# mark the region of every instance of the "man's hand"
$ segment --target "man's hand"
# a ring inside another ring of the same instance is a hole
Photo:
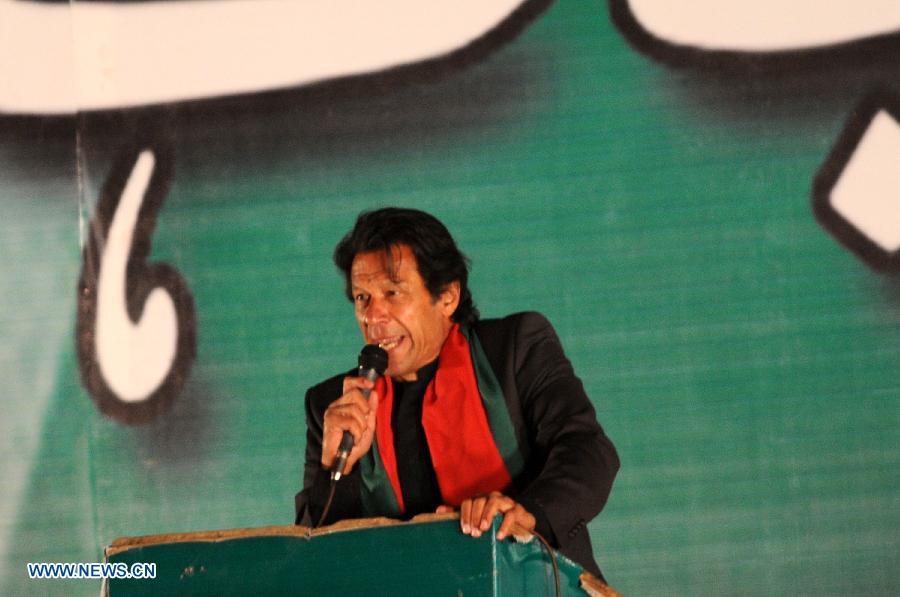
[[[363,377],[349,376],[343,380],[343,395],[329,405],[324,414],[323,425],[323,436],[321,462],[326,469],[331,467],[336,456],[344,431],[350,432],[354,439],[354,446],[350,453],[342,474],[348,474],[361,456],[368,452],[372,444],[375,430],[378,393],[372,390],[367,401],[363,396],[362,389],[374,389],[375,383]]]
[[[497,534],[497,539],[504,540],[517,526],[529,532],[535,530],[536,518],[520,504],[504,494],[495,491],[486,496],[478,496],[464,500],[460,506],[460,524],[462,532],[477,538],[490,529],[495,514],[503,514],[503,520]],[[439,506],[436,513],[444,513],[454,511],[450,506]]]

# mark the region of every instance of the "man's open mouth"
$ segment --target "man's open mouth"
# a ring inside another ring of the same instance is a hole
[[[402,340],[404,336],[395,336],[381,339],[377,342],[379,347],[383,348],[384,350],[389,351],[396,347]]]

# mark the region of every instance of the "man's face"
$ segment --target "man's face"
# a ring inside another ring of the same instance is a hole
[[[392,261],[388,260],[384,252],[378,251],[358,254],[354,259],[351,268],[351,290],[355,307],[355,313],[366,343],[379,344],[388,352],[389,360],[386,375],[406,381],[415,380],[418,369],[437,358],[453,324],[451,317],[459,301],[459,285],[454,281],[434,300],[420,275],[414,254],[405,244],[392,247]]]

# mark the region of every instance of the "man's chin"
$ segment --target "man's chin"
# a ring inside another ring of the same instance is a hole
[[[409,381],[414,379],[416,371],[415,370],[411,370],[407,367],[401,365],[396,367],[390,365],[385,372],[385,375],[397,380],[404,381]]]

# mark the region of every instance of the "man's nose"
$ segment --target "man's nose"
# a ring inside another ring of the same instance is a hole
[[[364,312],[364,320],[367,325],[372,325],[384,322],[388,319],[388,313],[384,301],[375,297],[371,297]]]

